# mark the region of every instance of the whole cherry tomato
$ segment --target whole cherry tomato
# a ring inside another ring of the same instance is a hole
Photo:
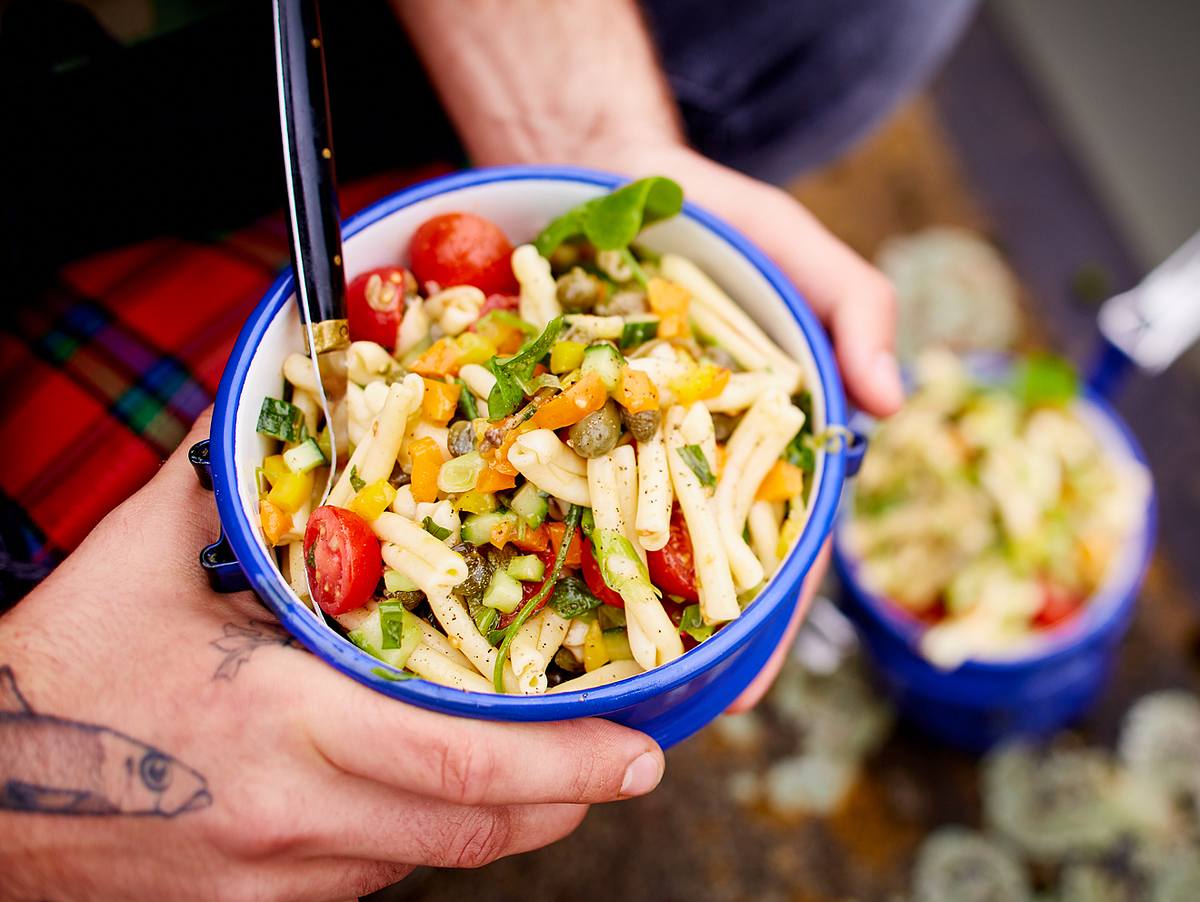
[[[670,534],[667,544],[660,550],[647,552],[647,564],[651,581],[666,594],[680,597],[693,601],[699,601],[691,539],[680,508],[677,504],[673,509],[670,524]]]
[[[455,212],[436,216],[422,224],[414,234],[410,248],[412,271],[421,285],[431,281],[443,287],[459,285],[474,285],[487,294],[515,294],[518,287],[509,262],[513,248],[501,229],[493,223],[475,214]]]
[[[314,510],[308,521],[304,539],[305,562],[309,583],[314,599],[327,614],[337,615],[362,607],[370,600],[382,574],[381,548],[379,540],[363,518],[346,509],[325,505]]]
[[[393,266],[369,270],[355,277],[347,287],[347,314],[351,341],[373,341],[392,351],[396,344],[398,330],[404,315],[406,297],[416,291],[416,281],[405,269]]]
[[[619,608],[624,608],[624,601],[620,594],[608,586],[604,580],[594,555],[591,540],[583,540],[582,545],[582,573],[586,584],[591,592],[604,603]]]

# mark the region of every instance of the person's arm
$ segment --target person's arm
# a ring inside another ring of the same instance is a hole
[[[358,897],[399,879],[418,865],[471,867],[555,841],[576,828],[589,803],[643,794],[657,783],[663,768],[662,752],[644,735],[602,720],[519,725],[450,717],[406,705],[360,685],[300,648],[247,593],[219,597],[208,588],[195,555],[218,531],[212,496],[200,489],[186,457],[188,445],[209,433],[206,416],[149,485],[107,517],[46,582],[0,620],[0,899],[219,898],[320,899]]]
[[[851,397],[867,412],[884,416],[898,409],[902,395],[893,345],[896,301],[885,277],[829,232],[812,215],[785,192],[710,161],[686,146],[673,101],[636,3],[625,0],[392,0],[474,163],[560,163],[590,166],[634,176],[662,173],[682,183],[687,197],[718,213],[766,251],[795,284],[831,330],[838,359]],[[738,711],[753,705],[770,686],[829,559],[826,550],[808,576],[789,633],[761,675],[734,705]]]

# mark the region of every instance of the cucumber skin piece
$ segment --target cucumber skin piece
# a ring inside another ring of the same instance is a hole
[[[518,515],[530,529],[536,529],[541,526],[548,514],[548,498],[531,483],[527,482],[511,497],[511,510]]]
[[[294,448],[283,452],[284,461],[290,471],[297,474],[303,474],[327,463],[326,457],[314,438],[310,437]]]
[[[482,600],[483,605],[500,611],[504,613],[512,613],[520,603],[524,595],[524,590],[522,584],[504,570],[499,569],[494,572],[484,593]]]
[[[467,518],[461,527],[461,535],[463,540],[477,546],[485,545],[490,541],[492,530],[498,525],[509,520],[514,527],[517,521],[517,515],[508,510],[500,510],[473,515]]]
[[[610,394],[616,391],[620,381],[621,368],[626,364],[619,350],[612,343],[598,342],[590,345],[585,349],[582,367],[582,373],[594,372],[599,376]]]

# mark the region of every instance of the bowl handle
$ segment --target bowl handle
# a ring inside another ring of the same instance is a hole
[[[861,466],[869,444],[868,436],[863,432],[851,429],[851,437],[846,443],[844,448],[845,466],[845,475],[850,478],[857,474]]]
[[[235,557],[222,529],[217,541],[203,548],[199,556],[199,563],[204,570],[212,590],[223,593],[229,593],[250,590],[250,584]],[[188,452],[189,461],[195,470],[200,486],[211,492],[213,488],[208,439],[204,439],[192,446]]]

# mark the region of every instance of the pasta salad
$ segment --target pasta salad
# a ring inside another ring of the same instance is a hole
[[[345,355],[345,394],[324,413],[313,360],[294,352],[283,363],[284,396],[263,399],[257,430],[276,442],[258,473],[260,528],[297,596],[336,621],[349,640],[381,661],[380,674],[399,679],[413,676],[471,691],[537,694],[600,686],[666,664],[741,615],[801,532],[817,453],[801,371],[694,262],[676,254],[654,254],[634,243],[642,227],[680,212],[683,192],[668,178],[648,178],[625,186],[560,215],[529,243],[514,248],[498,226],[466,211],[435,216],[416,229],[408,249],[409,263],[363,272],[348,285],[349,348]]]
[[[1042,632],[1074,617],[1103,583],[1144,520],[1151,482],[1145,468],[1132,458],[1105,450],[1078,404],[1076,379],[1068,364],[1051,357],[1032,357],[1019,364],[1010,383],[992,384],[975,380],[961,359],[946,351],[927,351],[916,361],[916,388],[902,410],[879,427],[858,476],[851,519],[843,535],[847,549],[859,562],[858,577],[866,587],[929,624],[920,643],[923,654],[937,665],[951,669],[969,658],[1000,658],[1023,651]]]

